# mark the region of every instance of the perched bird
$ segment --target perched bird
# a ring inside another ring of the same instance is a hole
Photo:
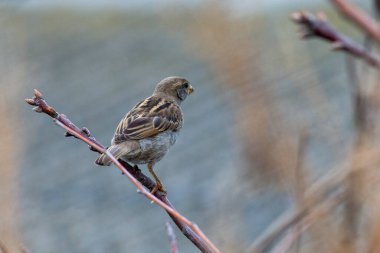
[[[183,114],[180,106],[187,96],[193,92],[193,88],[186,79],[179,77],[168,77],[158,82],[152,95],[134,106],[125,116],[120,122],[117,127],[108,150],[115,158],[120,159],[136,164],[146,164],[149,170],[156,182],[156,187],[151,191],[154,193],[158,190],[165,192],[164,188],[159,179],[153,170],[153,166],[164,157],[168,150],[175,142],[180,130],[183,125]],[[101,154],[94,163],[100,165],[104,165],[108,166],[112,163],[110,158],[104,154]]]

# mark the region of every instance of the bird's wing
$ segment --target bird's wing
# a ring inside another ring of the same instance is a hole
[[[179,106],[175,103],[169,100],[163,98],[152,96],[139,103],[121,120],[117,128],[112,143],[117,144],[127,140],[138,140],[154,136],[167,130],[177,131],[182,125],[182,112]]]

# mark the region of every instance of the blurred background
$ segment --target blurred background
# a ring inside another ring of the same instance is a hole
[[[0,241],[11,252],[21,252],[19,244],[30,253],[67,252],[170,252],[164,224],[169,218],[161,209],[147,201],[115,167],[104,168],[93,165],[98,154],[89,151],[86,145],[72,138],[63,138],[64,132],[47,117],[33,112],[23,99],[32,96],[33,88],[40,90],[50,104],[78,125],[87,127],[96,138],[105,145],[109,144],[116,126],[123,115],[141,99],[150,95],[156,83],[165,77],[175,75],[186,77],[196,90],[183,104],[185,124],[177,143],[155,169],[169,193],[168,197],[180,212],[198,224],[222,252],[246,252],[250,245],[283,213],[295,206],[295,193],[349,158],[355,142],[355,128],[351,85],[346,69],[345,54],[332,52],[327,44],[317,40],[301,41],[297,33],[298,28],[289,20],[289,14],[296,10],[325,11],[331,23],[358,41],[363,41],[363,35],[342,19],[326,1],[269,0],[265,1],[161,1],[98,1],[19,0],[15,1],[0,1],[0,146],[2,163],[0,169]],[[312,252],[323,241],[326,248],[315,252],[338,252],[335,240],[326,240],[330,235],[321,229],[304,240],[304,252]],[[180,252],[197,252],[196,248],[176,229]],[[353,1],[373,15],[371,0]],[[308,138],[306,148],[300,147],[300,139],[306,131]],[[301,164],[304,182],[300,183],[296,168]]]

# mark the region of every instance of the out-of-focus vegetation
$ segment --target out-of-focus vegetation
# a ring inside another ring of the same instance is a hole
[[[177,143],[158,166],[157,172],[168,190],[170,199],[181,212],[198,223],[223,252],[242,252],[284,212],[303,203],[303,193],[315,181],[341,165],[355,160],[357,130],[354,123],[353,88],[349,83],[343,54],[330,52],[328,46],[318,41],[299,41],[296,29],[288,19],[290,10],[279,10],[251,15],[237,15],[213,2],[194,9],[169,8],[159,12],[116,10],[82,10],[60,9],[30,10],[19,8],[2,8],[0,23],[2,34],[0,38],[0,117],[0,148],[2,161],[0,183],[0,240],[11,249],[21,243],[32,252],[169,252],[163,221],[168,219],[161,211],[136,194],[135,189],[114,169],[103,169],[93,165],[96,154],[89,152],[85,145],[62,137],[63,133],[46,118],[31,112],[22,99],[30,96],[33,87],[40,89],[56,109],[68,115],[80,126],[86,126],[104,145],[108,143],[120,118],[140,99],[149,95],[157,81],[168,75],[181,75],[189,79],[196,91],[184,104],[185,126]],[[378,178],[376,170],[371,170],[358,185],[348,187],[347,199],[313,224],[302,239],[299,252],[351,252],[363,243],[377,253],[378,222],[377,193]],[[362,208],[358,213],[361,233],[350,235],[346,204],[358,202]],[[360,33],[352,29],[328,8],[328,17],[341,31],[361,41]],[[180,252],[195,252],[194,247],[178,232]],[[300,135],[306,130],[308,137],[304,152],[299,153]],[[372,145],[361,150],[359,154],[375,150]]]

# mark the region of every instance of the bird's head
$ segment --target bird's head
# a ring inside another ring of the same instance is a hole
[[[187,80],[181,77],[173,76],[175,77],[168,77],[160,81],[157,85],[155,89],[154,94],[158,94],[166,96],[180,103],[181,102],[185,100],[187,96],[191,94],[194,90]]]

